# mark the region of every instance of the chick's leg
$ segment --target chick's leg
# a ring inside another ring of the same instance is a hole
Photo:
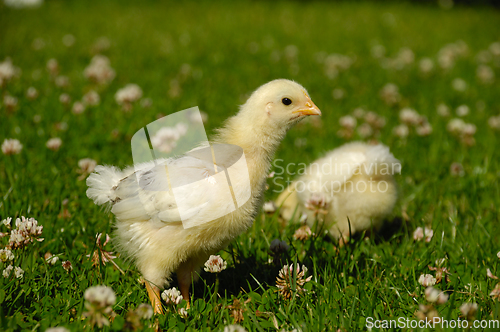
[[[145,283],[148,294],[155,314],[163,314],[163,308],[161,302],[160,292],[159,288],[147,281]]]
[[[191,269],[186,267],[187,266],[183,266],[178,269],[177,274],[178,283],[181,294],[183,297],[187,302],[187,307],[189,308],[190,307],[190,303],[189,290],[191,283],[192,271]]]

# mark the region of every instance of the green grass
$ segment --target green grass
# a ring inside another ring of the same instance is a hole
[[[384,143],[403,164],[402,174],[397,176],[401,199],[382,232],[366,240],[360,235],[339,251],[328,237],[316,236],[303,243],[292,238],[296,225],[281,227],[276,216],[258,215],[252,228],[237,238],[221,255],[228,260],[228,269],[220,273],[219,297],[212,299],[216,277],[204,272],[194,289],[194,301],[186,319],[172,312],[159,318],[159,325],[166,330],[219,330],[233,322],[229,306],[236,298],[245,303],[241,325],[250,331],[285,330],[364,330],[367,317],[378,319],[414,318],[420,304],[427,304],[419,278],[437,259],[446,257],[451,281],[435,286],[451,295],[448,302],[436,307],[441,317],[448,319],[464,318],[458,307],[467,302],[476,302],[479,308],[475,319],[500,320],[500,303],[488,295],[499,281],[487,278],[486,268],[500,276],[499,251],[500,153],[498,149],[500,133],[487,126],[488,117],[499,114],[499,59],[489,64],[497,75],[494,84],[481,84],[476,78],[476,54],[498,40],[500,13],[485,7],[458,7],[446,11],[437,7],[404,3],[326,2],[207,2],[167,3],[120,1],[48,1],[36,10],[16,10],[0,5],[0,62],[8,56],[23,73],[0,88],[2,96],[8,94],[19,98],[15,112],[0,106],[0,138],[18,138],[25,147],[19,155],[0,155],[0,219],[22,216],[33,217],[43,226],[43,240],[15,253],[14,265],[26,270],[22,279],[0,277],[0,331],[43,331],[52,326],[64,326],[73,331],[92,330],[81,317],[84,310],[83,292],[92,285],[106,284],[116,292],[115,320],[107,330],[122,330],[126,313],[149,300],[135,268],[117,258],[125,276],[109,265],[94,267],[87,256],[95,250],[95,233],[112,233],[112,219],[85,196],[85,180],[78,180],[78,160],[85,158],[122,167],[131,164],[130,138],[138,129],[161,116],[197,105],[210,116],[206,128],[211,131],[234,113],[250,91],[270,80],[281,77],[294,79],[306,87],[323,114],[320,128],[304,123],[289,131],[276,156],[286,163],[308,163],[347,141],[337,136],[338,118],[361,106],[385,117],[387,124],[376,139]],[[269,263],[269,244],[275,237],[287,241],[291,248],[285,259],[305,263],[313,277],[306,294],[287,302],[278,296],[275,280],[281,267]],[[464,103],[472,109],[464,121],[476,124],[475,146],[467,147],[445,130],[449,119],[438,116],[436,106],[443,102],[453,109]],[[94,43],[103,35],[111,41],[110,49],[103,51],[118,75],[108,86],[95,86],[84,78],[83,71],[95,53]],[[399,109],[410,106],[427,117],[433,128],[432,135],[422,138],[413,133],[404,141],[393,135],[392,128],[398,124]],[[427,77],[418,71],[418,61],[425,56],[436,61],[439,50],[446,44],[462,40],[469,46],[468,55],[458,58],[454,67],[446,71],[437,66]],[[154,103],[147,110],[138,105],[125,114],[114,100],[115,91],[129,83],[137,83]],[[369,54],[374,44],[384,45],[387,57],[395,57],[402,46],[414,51],[416,61],[400,70],[385,69]],[[356,59],[349,69],[329,80],[317,59],[320,52],[344,54]],[[98,89],[102,103],[76,116],[58,100],[63,91],[75,101],[90,89]],[[379,90],[389,81],[398,85],[403,99],[396,106],[388,106],[379,98]],[[44,67],[50,58],[58,59],[61,74],[69,77],[71,85],[58,89]],[[425,224],[435,231],[431,243],[413,241],[412,230]],[[279,180],[270,178],[265,200],[276,199]],[[57,153],[47,149],[44,143],[52,137],[61,137],[63,144]],[[461,77],[469,84],[465,93],[452,90],[452,80]],[[464,177],[452,177],[449,166],[454,162],[463,164]],[[167,93],[174,78],[181,84],[181,94],[174,98]],[[60,261],[52,267],[42,259],[46,252],[60,255]],[[28,100],[24,93],[32,85],[41,93],[35,101]],[[332,99],[332,89],[343,88],[347,95],[341,100]],[[71,33],[77,41],[70,47],[63,46],[62,37]],[[294,44],[298,51],[296,58],[286,57],[285,48]],[[44,39],[45,47],[35,51],[31,45],[36,38]],[[59,262],[70,260],[74,269],[68,274]],[[180,70],[183,64],[190,64],[191,73],[183,76]],[[61,121],[67,124],[67,130],[59,130]],[[3,247],[9,238],[0,238]]]

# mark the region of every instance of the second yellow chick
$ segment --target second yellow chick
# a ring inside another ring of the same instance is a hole
[[[280,216],[287,221],[293,220],[297,221],[306,219],[307,224],[311,227],[317,222],[336,240],[346,240],[350,235],[367,230],[378,230],[382,225],[383,219],[391,213],[396,203],[398,196],[397,186],[393,175],[401,172],[401,164],[392,154],[387,146],[382,144],[372,145],[361,142],[352,142],[335,149],[309,165],[305,170],[303,175],[298,178],[278,196],[276,204],[280,209]]]

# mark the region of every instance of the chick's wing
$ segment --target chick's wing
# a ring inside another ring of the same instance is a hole
[[[216,167],[210,158],[202,158],[190,155],[186,155],[176,159],[159,160],[142,165],[139,169],[120,181],[115,191],[118,198],[111,211],[120,219],[131,221],[149,221],[161,223],[182,223],[184,227],[192,227],[208,221],[213,220],[234,210],[233,200],[225,173]]]

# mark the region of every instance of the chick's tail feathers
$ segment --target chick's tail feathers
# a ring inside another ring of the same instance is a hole
[[[366,155],[366,159],[364,167],[365,172],[370,175],[393,175],[401,173],[401,164],[399,160],[395,158],[393,154],[390,151],[388,147],[382,144],[377,145],[368,147],[365,153]]]
[[[94,172],[88,177],[86,181],[88,188],[86,192],[88,198],[92,199],[96,205],[100,205],[111,202],[115,202],[117,198],[116,194],[115,189],[118,184],[123,177],[123,172],[117,168],[113,166],[102,166],[100,165],[96,167]]]

